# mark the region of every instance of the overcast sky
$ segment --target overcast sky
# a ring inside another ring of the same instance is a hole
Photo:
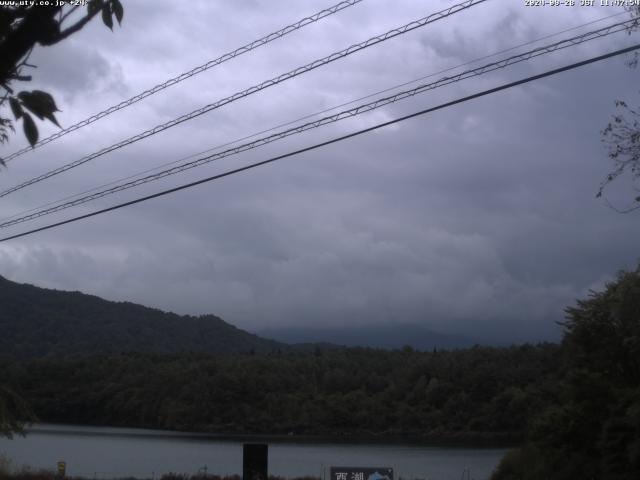
[[[599,134],[613,113],[616,97],[637,105],[639,71],[628,68],[620,57],[465,103],[330,146],[168,196],[52,230],[0,244],[0,274],[12,280],[57,289],[82,291],[113,300],[130,301],[184,314],[213,313],[238,326],[252,331],[289,325],[329,325],[381,323],[419,323],[442,332],[512,341],[558,340],[563,309],[613,278],[618,269],[635,267],[639,258],[640,212],[619,215],[595,197],[599,183],[612,168]],[[622,11],[614,7],[526,7],[523,0],[491,0],[456,15],[368,49],[224,107],[0,200],[0,216],[8,216],[447,68]],[[59,121],[65,127],[141,91],[331,5],[330,1],[248,0],[235,2],[123,0],[126,18],[112,33],[98,20],[57,46],[35,50],[32,87],[52,92],[61,110]],[[11,162],[0,174],[0,187],[4,189],[279,74],[456,3],[439,0],[366,0],[355,6],[190,79]],[[0,232],[4,236],[111,205],[318,142],[509,81],[630,45],[640,37],[623,33],[426,93],[386,108],[301,135],[179,175]],[[611,202],[623,208],[633,192],[625,179],[606,192]],[[621,15],[517,50],[509,55],[624,19]],[[0,149],[0,157],[26,145],[21,133]],[[41,125],[41,136],[55,132],[55,127]]]

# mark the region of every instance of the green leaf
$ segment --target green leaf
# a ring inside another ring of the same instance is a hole
[[[58,122],[53,113],[58,110],[54,100],[52,96],[46,92],[38,90],[35,90],[31,92],[20,92],[18,96],[26,108],[37,116],[41,120],[45,119],[45,118],[60,127]]]
[[[61,126],[53,114],[51,114],[47,116],[47,119],[51,121],[53,123],[60,128],[62,128]]]
[[[106,3],[102,8],[102,18],[103,22],[106,26],[112,30],[113,30],[113,21],[111,15],[111,7],[110,9],[111,4],[110,3]]]
[[[102,8],[102,0],[90,0],[87,5],[87,10],[89,15],[90,15]]]
[[[18,96],[22,102],[22,105],[42,120],[44,119],[43,110],[42,106],[38,100],[38,98],[33,96],[31,92],[23,91],[18,94]]]
[[[33,96],[38,98],[38,101],[47,108],[48,111],[53,112],[59,111],[52,96],[48,93],[40,90],[33,90],[32,93]]]
[[[19,101],[14,97],[10,97],[9,100],[10,106],[16,120],[20,118],[21,117],[23,113],[22,106],[21,106]]]
[[[23,127],[25,135],[31,146],[33,147],[38,140],[38,130],[35,123],[32,118],[26,111],[23,115]]]
[[[112,3],[112,10],[114,13],[119,25],[121,24],[123,18],[124,10],[122,5],[119,0],[112,0],[111,5]]]

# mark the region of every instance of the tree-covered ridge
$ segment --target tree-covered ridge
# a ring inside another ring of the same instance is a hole
[[[141,352],[171,353],[184,351],[205,352],[228,352],[269,351],[279,348],[284,348],[282,344],[261,338],[232,326],[214,315],[194,316],[182,316],[126,302],[113,302],[78,292],[67,292],[47,289],[11,282],[0,276],[0,357],[11,358],[29,358],[49,356],[78,356],[136,351]]]
[[[562,348],[565,353],[566,366],[558,384],[558,394],[550,406],[530,421],[526,445],[505,458],[494,476],[494,480],[536,480],[542,478],[553,480],[571,480],[579,478],[594,478],[606,480],[624,480],[640,478],[640,265],[633,271],[620,273],[615,281],[609,284],[603,292],[593,292],[589,298],[568,309]]]
[[[302,353],[213,355],[186,354],[172,355],[135,354],[68,360],[39,359],[25,363],[11,362],[0,366],[4,378],[24,395],[41,421],[101,425],[146,427],[222,433],[240,433],[408,436],[428,438],[512,440],[520,437],[529,418],[549,404],[560,354],[558,346],[548,344],[505,348],[478,347],[456,351],[418,352],[411,349],[388,351],[359,348]]]

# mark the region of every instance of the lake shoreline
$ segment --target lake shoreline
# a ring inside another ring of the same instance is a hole
[[[465,432],[458,433],[454,432],[436,435],[404,435],[397,432],[377,434],[373,432],[366,434],[273,434],[226,432],[172,430],[112,425],[90,425],[53,423],[45,422],[24,427],[25,433],[54,434],[68,434],[92,436],[135,437],[159,437],[243,442],[274,443],[343,444],[369,444],[373,445],[384,444],[453,448],[515,448],[521,444],[521,437],[509,433]]]
[[[243,462],[243,443],[267,443],[269,447],[269,473],[284,479],[307,477],[323,477],[331,466],[352,465],[394,468],[394,479],[432,478],[440,480],[459,480],[463,469],[470,470],[477,480],[486,480],[507,452],[508,448],[496,448],[487,443],[446,446],[441,442],[419,443],[410,438],[368,438],[362,441],[355,437],[300,436],[296,435],[228,435],[160,430],[148,430],[47,423],[30,426],[25,437],[15,436],[12,440],[0,438],[0,450],[10,462],[13,471],[20,471],[21,466],[28,466],[31,472],[55,469],[58,461],[66,461],[66,476],[99,480],[119,478],[160,479],[160,473],[173,472],[190,478],[205,470],[223,477],[241,473]]]

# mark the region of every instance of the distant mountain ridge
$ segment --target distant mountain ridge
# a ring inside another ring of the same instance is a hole
[[[15,283],[0,276],[0,356],[12,358],[32,358],[58,356],[80,356],[129,352],[175,353],[182,352],[222,353],[245,352],[267,352],[288,347],[282,343],[262,338],[235,327],[214,315],[195,316],[183,316],[128,302],[115,302],[78,292],[61,291],[37,287],[32,285]]]
[[[417,350],[447,349],[464,348],[472,346],[478,342],[463,336],[443,334],[433,331],[424,326],[416,324],[400,324],[388,323],[362,326],[308,327],[298,327],[298,326],[263,329],[256,332],[259,336],[290,344],[311,343],[316,343],[320,342],[351,347],[357,346],[386,349],[398,349],[408,345]]]

